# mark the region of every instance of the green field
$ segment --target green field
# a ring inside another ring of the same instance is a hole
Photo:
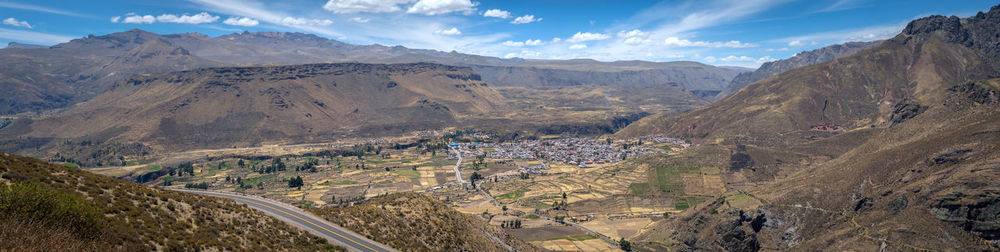
[[[571,241],[583,241],[593,239],[597,239],[597,237],[593,235],[589,234],[580,234],[578,235],[574,235],[559,237],[547,239],[550,241],[553,240],[559,240],[563,239]]]
[[[244,179],[244,184],[251,185],[257,185],[258,182],[269,180],[274,178],[277,177],[277,174],[269,174],[265,175],[253,178]]]
[[[338,181],[335,182],[330,180],[328,180],[321,183],[319,185],[329,186],[334,185],[352,185],[357,184],[360,182],[348,180]]]
[[[498,195],[494,198],[500,199],[504,199],[515,200],[524,196],[524,193],[529,191],[529,189],[525,188],[520,188],[520,189],[504,194]]]
[[[395,174],[413,179],[416,179],[420,177],[420,173],[417,171],[409,169],[398,169],[393,171]]]
[[[629,185],[629,189],[632,194],[637,195],[644,195],[648,193],[650,189],[650,184],[648,183],[633,183]]]
[[[162,167],[159,165],[148,165],[144,170],[144,171],[151,172],[157,171],[161,169]]]
[[[684,186],[680,175],[684,173],[694,173],[699,171],[699,169],[695,167],[690,167],[670,165],[656,165],[654,169],[649,170],[654,174],[650,174],[650,183],[656,184],[656,188],[663,192],[665,192],[680,196],[684,196]]]
[[[709,198],[708,197],[704,197],[695,196],[691,197],[686,197],[678,198],[675,202],[675,209],[680,210],[685,210],[696,205],[705,201]]]

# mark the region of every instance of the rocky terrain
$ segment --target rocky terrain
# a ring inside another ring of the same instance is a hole
[[[621,135],[655,132],[687,137],[708,147],[731,152],[727,188],[731,193],[701,205],[696,210],[656,224],[638,237],[640,247],[653,250],[665,248],[752,251],[767,249],[836,250],[997,250],[996,219],[1000,216],[996,183],[1000,162],[1000,129],[1000,81],[997,77],[997,29],[1000,24],[1000,5],[970,18],[932,16],[912,21],[898,36],[851,56],[816,65],[797,69],[751,84],[728,99],[682,115],[660,115],[641,120],[622,131]]]

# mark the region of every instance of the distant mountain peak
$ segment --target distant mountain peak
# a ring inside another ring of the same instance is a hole
[[[27,44],[15,42],[9,42],[6,48],[10,48],[29,49],[34,49],[47,48],[48,46],[39,45],[31,44]]]

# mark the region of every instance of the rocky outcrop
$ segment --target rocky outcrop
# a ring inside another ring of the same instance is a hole
[[[929,107],[923,106],[919,104],[912,100],[907,99],[894,105],[893,110],[890,121],[893,125],[901,123],[922,113]]]
[[[939,219],[943,221],[959,227],[980,237],[993,241],[1000,240],[1000,208],[1000,190],[992,189],[994,190],[985,190],[978,192],[956,192],[944,195],[936,198],[930,207],[930,213]]]

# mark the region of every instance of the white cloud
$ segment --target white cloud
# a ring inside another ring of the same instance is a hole
[[[652,40],[648,38],[636,37],[630,37],[622,41],[626,44],[631,45],[648,44],[652,42]]]
[[[341,14],[346,13],[355,13],[364,12],[375,13],[394,12],[402,10],[399,5],[413,2],[413,0],[330,0],[322,7],[325,9],[332,12]]]
[[[421,14],[426,15],[434,15],[445,14],[455,12],[459,12],[470,13],[476,9],[474,7],[479,3],[474,3],[469,0],[420,0],[408,9],[407,13]]]
[[[626,38],[622,41],[626,44],[631,45],[647,44],[652,43],[652,39],[648,38],[650,34],[646,32],[636,29],[628,31],[623,30],[618,32],[617,35],[620,38]]]
[[[735,63],[744,62],[760,64],[767,62],[778,60],[769,56],[765,56],[760,58],[755,58],[747,56],[740,56],[731,55],[721,58],[717,58],[710,56],[703,59],[708,62],[720,61],[730,63]]]
[[[738,56],[730,55],[728,56],[720,59],[720,60],[725,62],[742,61],[751,61],[756,60],[752,58],[747,56]]]
[[[710,63],[713,63],[717,61],[717,58],[713,56],[707,56],[702,59],[702,60]]]
[[[371,20],[370,18],[354,17],[350,19],[350,21],[360,23],[366,23],[370,21]]]
[[[118,23],[121,19],[121,17],[119,16],[115,16],[110,19],[110,21],[113,23]]]
[[[645,37],[649,35],[649,33],[636,29],[629,31],[620,31],[617,33],[618,37],[626,38],[639,37]]]
[[[241,26],[250,27],[259,25],[259,21],[256,20],[248,17],[231,17],[222,22],[225,24],[237,26]]]
[[[538,18],[536,19],[534,15],[526,15],[515,18],[513,21],[509,23],[514,24],[525,24],[534,22],[538,22],[542,21],[542,18]]]
[[[57,9],[50,8],[42,6],[32,5],[16,3],[7,1],[3,2],[0,2],[0,7],[41,12],[68,16],[81,17],[85,17],[89,18],[91,16],[78,13],[65,11]]]
[[[730,23],[752,15],[769,9],[774,6],[787,2],[789,0],[746,0],[742,1],[726,0],[718,0],[714,1],[692,1],[687,4],[678,5],[674,4],[664,4],[648,9],[637,15],[639,19],[650,19],[644,21],[658,21],[666,17],[683,16],[679,21],[675,22],[661,23],[656,31],[656,33],[674,36],[695,30]]]
[[[525,44],[524,42],[516,41],[518,42],[508,40],[503,42],[502,45],[507,46],[512,46],[517,47],[524,46]]]
[[[664,40],[664,44],[668,46],[687,47],[701,47],[724,48],[742,48],[753,47],[757,45],[744,43],[734,40],[726,42],[720,42],[698,41],[692,41],[685,39],[681,39],[677,37],[669,37]]]
[[[553,43],[558,43],[562,41],[562,39],[557,37],[554,38],[550,41]]]
[[[768,52],[783,51],[787,51],[790,49],[786,47],[781,47],[783,48],[776,48],[778,49],[770,48],[764,50]]]
[[[435,31],[434,34],[441,35],[459,35],[462,33],[457,28],[453,27],[450,29],[444,30],[440,29]]]
[[[764,63],[768,62],[777,61],[778,59],[773,58],[769,56],[764,56],[766,57],[762,57],[757,60],[757,63]]]
[[[865,0],[838,0],[838,1],[822,9],[815,11],[811,13],[833,12],[851,9],[858,7],[859,3]]]
[[[571,37],[566,40],[567,41],[573,43],[596,40],[602,40],[610,38],[610,36],[606,34],[599,33],[583,32],[577,32]]]
[[[500,32],[453,36],[435,35],[435,31],[459,26],[465,18],[458,16],[447,15],[431,17],[425,17],[421,15],[407,15],[400,13],[385,15],[386,19],[371,17],[369,24],[361,25],[346,20],[353,16],[340,17],[346,22],[340,22],[336,25],[324,26],[290,25],[280,22],[286,17],[296,14],[304,15],[296,7],[270,1],[256,0],[190,0],[194,5],[209,11],[234,16],[246,16],[260,21],[261,25],[272,24],[279,27],[273,28],[289,31],[306,32],[355,44],[370,44],[374,43],[405,46],[409,48],[430,49],[445,51],[455,51],[474,54],[500,56],[510,52],[511,48],[503,46],[499,43],[510,38],[510,33]],[[317,18],[323,16],[302,16],[308,18]],[[406,6],[401,6],[405,11]]]
[[[771,40],[771,42],[777,42],[788,43],[788,45],[793,47],[809,45],[832,44],[842,43],[856,41],[870,41],[890,38],[898,34],[908,23],[908,21],[903,21],[898,23],[865,27],[853,29],[848,29],[823,32]]]
[[[217,21],[220,17],[211,15],[206,12],[202,12],[197,14],[189,16],[190,15],[183,15],[179,16],[171,14],[163,14],[155,18],[157,21],[165,23],[177,23],[192,24],[211,23]]]
[[[583,49],[587,48],[587,45],[583,44],[574,44],[570,46],[569,49],[575,49],[573,50],[579,49]]]
[[[31,29],[34,27],[31,25],[26,21],[24,21],[18,20],[12,17],[5,19],[2,22],[3,24],[18,27],[23,27]]]
[[[523,42],[519,41],[510,41],[510,40],[502,42],[501,44],[505,46],[521,47],[522,46],[538,46],[543,44],[542,40],[537,39],[533,40],[529,39]]]
[[[15,41],[21,41],[31,43],[49,45],[71,41],[75,37],[43,33],[26,30],[13,30],[2,28],[0,28],[0,38]]]
[[[507,11],[498,9],[491,9],[486,11],[483,15],[485,17],[493,17],[497,18],[506,19],[511,17],[511,13]]]
[[[131,14],[127,14],[126,17],[120,22],[125,23],[146,24],[150,24],[156,22],[156,18],[152,15],[148,15],[140,16],[133,13]]]
[[[327,26],[333,23],[333,21],[328,19],[312,19],[302,18],[286,17],[281,19],[280,23],[282,24],[294,26]]]

